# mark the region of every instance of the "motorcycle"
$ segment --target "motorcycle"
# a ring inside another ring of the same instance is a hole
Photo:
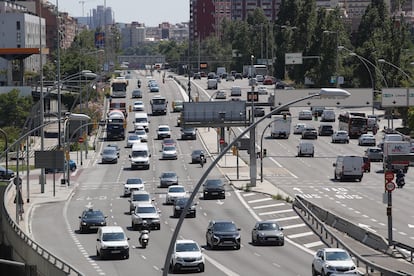
[[[143,223],[143,225],[141,231],[140,230],[139,242],[142,248],[146,248],[149,242],[149,232],[150,234],[149,226],[146,222],[145,220]]]
[[[205,162],[206,164],[205,157],[204,156],[200,156],[200,162],[202,169],[204,165]]]
[[[396,180],[397,188],[403,188],[405,184],[405,182],[404,177],[397,177]]]

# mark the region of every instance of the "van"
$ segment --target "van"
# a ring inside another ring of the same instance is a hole
[[[135,113],[134,122],[134,129],[137,129],[141,127],[145,129],[146,133],[147,132],[150,130],[148,129],[149,123],[148,115],[149,114],[140,112],[141,113]]]
[[[334,110],[328,109],[324,109],[326,110],[323,110],[321,117],[321,122],[335,122],[335,114]]]
[[[364,167],[364,162],[363,157],[359,156],[337,156],[336,162],[333,164],[334,168],[334,176],[335,180],[339,180],[342,181],[346,179],[357,180],[361,181],[362,179],[365,168]]]
[[[232,86],[231,91],[231,96],[239,96],[243,95],[241,93],[241,87],[239,86]]]
[[[150,159],[151,155],[149,151],[147,143],[136,143],[132,146],[131,153],[129,156],[131,164],[131,169],[135,169],[139,168],[148,169],[150,168]]]
[[[298,146],[297,145],[298,151],[297,155],[298,157],[305,156],[309,156],[314,157],[314,147],[313,143],[305,141],[301,141]]]
[[[217,89],[218,87],[218,83],[217,79],[213,78],[215,79],[212,78],[210,79],[208,79],[207,82],[207,89]]]
[[[112,256],[114,255],[121,256],[126,259],[129,259],[129,245],[128,241],[129,239],[126,235],[122,227],[118,226],[103,226],[98,229],[97,237],[96,252],[97,256],[103,259],[106,257]]]
[[[334,132],[333,127],[332,125],[326,124],[321,124],[318,128],[318,135],[321,136],[332,136]]]

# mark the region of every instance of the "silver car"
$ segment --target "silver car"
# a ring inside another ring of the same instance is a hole
[[[163,172],[160,177],[160,187],[168,187],[172,185],[178,185],[178,177],[176,173],[174,172]]]
[[[276,244],[282,246],[284,245],[284,239],[283,228],[279,226],[277,222],[273,221],[257,221],[252,231],[252,244]]]
[[[371,162],[374,161],[379,161],[379,162],[383,161],[383,152],[381,148],[375,147],[370,147],[372,148],[367,148],[365,151],[365,155]]]
[[[106,147],[105,149],[104,147],[102,154],[101,152],[102,160],[102,164],[111,163],[117,163],[118,161],[118,155],[116,149],[113,147]]]

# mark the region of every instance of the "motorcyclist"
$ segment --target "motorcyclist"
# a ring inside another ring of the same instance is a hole
[[[140,232],[139,241],[140,245],[144,248],[146,248],[147,244],[148,244],[149,240],[150,227],[146,220],[144,220],[142,224],[142,227]],[[145,239],[147,240],[145,244],[144,244],[143,240]]]
[[[201,152],[200,155],[200,162],[202,168],[205,162],[205,156],[203,152]]]
[[[399,169],[396,174],[396,183],[398,188],[402,188],[405,184],[405,180],[404,179],[405,175],[402,169]]]

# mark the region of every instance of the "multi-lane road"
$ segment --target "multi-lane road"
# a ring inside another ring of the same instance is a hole
[[[126,141],[115,142],[122,148],[118,164],[101,164],[99,151],[107,142],[102,140],[96,153],[90,154],[84,168],[78,170],[72,178],[78,185],[70,201],[39,206],[33,212],[34,217],[31,227],[35,240],[80,270],[86,275],[160,275],[169,243],[177,220],[172,217],[172,207],[164,205],[166,188],[159,188],[159,177],[163,171],[175,171],[179,176],[179,182],[191,191],[204,171],[199,164],[190,164],[190,151],[204,147],[199,138],[194,141],[180,141],[180,130],[176,125],[178,113],[172,113],[169,103],[168,115],[164,116],[150,116],[149,139],[148,143],[151,150],[151,166],[149,170],[131,170],[128,156],[130,149],[125,148]],[[197,200],[197,217],[186,219],[178,237],[196,240],[200,245],[205,246],[205,232],[209,219],[231,219],[241,228],[242,246],[240,250],[205,250],[207,275],[278,275],[295,276],[311,274],[312,253],[323,245],[305,224],[301,222],[288,203],[274,200],[266,195],[234,190],[226,184],[227,196],[225,200],[203,200],[201,196]],[[383,202],[383,173],[377,173],[382,167],[381,163],[372,163],[371,173],[366,174],[361,182],[333,182],[333,162],[338,154],[349,154],[362,155],[364,150],[354,139],[348,144],[330,144],[330,137],[319,137],[315,142],[315,158],[297,158],[296,153],[300,137],[293,135],[287,140],[267,139],[267,132],[263,143],[267,150],[267,156],[264,160],[264,178],[293,196],[299,194],[336,213],[386,236],[387,219]],[[89,202],[108,216],[108,225],[122,225],[130,239],[130,258],[126,260],[101,260],[95,256],[96,234],[78,234],[79,222],[78,216]],[[161,215],[161,230],[150,232],[150,246],[142,250],[138,245],[138,232],[131,229],[128,199],[122,197],[124,180],[131,177],[142,177],[146,182],[146,190],[150,192]],[[410,244],[413,238],[410,234],[412,215],[409,210],[412,205],[410,181],[413,177],[410,170],[406,178],[407,186],[393,193],[395,239]],[[253,246],[250,242],[251,229],[257,219],[277,219],[284,228],[287,241],[284,246]],[[178,141],[178,160],[161,160],[161,141],[156,140],[156,127],[160,124],[168,124],[173,130],[172,137]],[[160,94],[166,97],[170,103],[174,100],[184,98],[175,82],[169,78],[163,83],[161,74],[155,73],[153,77],[160,85]],[[137,78],[141,79],[146,111],[151,114],[149,101],[156,93],[147,92],[145,75],[141,72],[132,72],[127,100],[128,105],[132,104],[131,93]],[[193,81],[192,91],[202,100],[207,100],[216,90],[206,90],[206,79]],[[245,79],[234,82],[222,82],[219,87],[229,91],[232,85],[240,85],[246,92],[248,83]],[[209,178],[224,178],[220,169],[214,169]],[[296,117],[300,108],[293,108],[293,125],[298,121]],[[132,114],[128,118],[128,130],[133,131]],[[265,123],[257,129],[258,136],[271,119],[267,119]],[[247,155],[242,152],[242,158],[248,160]],[[310,121],[316,127],[320,122]],[[237,135],[242,129],[233,129]],[[260,100],[265,101],[267,96],[263,95]]]

